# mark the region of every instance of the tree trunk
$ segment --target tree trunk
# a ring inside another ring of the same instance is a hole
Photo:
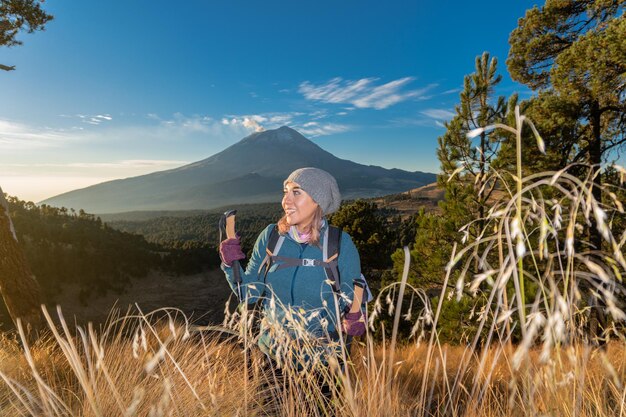
[[[9,215],[8,204],[0,187],[0,290],[13,324],[17,324],[17,319],[20,318],[24,326],[25,331],[37,333],[42,327],[43,323],[41,311],[41,290],[27,263],[22,250],[18,243],[14,228]]]
[[[605,345],[606,341],[604,332],[606,323],[605,310],[605,304],[603,298],[590,295],[590,306],[589,327],[593,344]],[[591,106],[590,121],[592,129],[592,138],[589,147],[589,163],[594,171],[600,168],[602,160],[601,121],[601,116],[598,102],[594,101]],[[603,238],[596,221],[595,216],[591,215],[591,226],[589,232],[589,241],[599,252],[602,248]],[[592,184],[592,196],[600,205],[602,201],[602,178],[600,173],[595,178]],[[597,284],[602,286],[606,285],[597,278]]]
[[[601,123],[601,116],[598,102],[595,100],[591,106],[590,122],[592,129],[592,137],[589,146],[589,151],[588,160],[594,171],[600,168],[602,161]],[[602,246],[602,235],[598,228],[595,220],[595,216],[591,217],[590,243],[594,246],[596,250],[601,250]],[[601,205],[602,200],[602,179],[601,174],[598,174],[592,184],[592,194],[595,200]]]

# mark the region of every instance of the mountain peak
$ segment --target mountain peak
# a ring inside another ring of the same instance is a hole
[[[308,139],[306,138],[293,128],[286,126],[281,126],[280,128],[267,130],[260,132],[253,133],[242,140],[241,142],[258,142],[281,143],[313,143]]]

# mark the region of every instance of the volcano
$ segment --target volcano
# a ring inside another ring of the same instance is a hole
[[[316,167],[328,171],[336,178],[344,199],[374,197],[401,192],[435,182],[436,174],[417,171],[413,172],[361,164],[339,158],[326,151],[293,129],[284,126],[277,129],[254,133],[222,151],[206,159],[173,169],[130,178],[109,181],[58,195],[41,202],[52,206],[82,209],[91,213],[112,213],[149,210],[182,210],[209,209],[229,205],[246,203],[279,202],[282,196],[283,180],[295,169],[305,167]]]

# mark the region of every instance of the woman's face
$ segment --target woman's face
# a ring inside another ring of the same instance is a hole
[[[282,201],[282,207],[285,212],[287,222],[291,225],[295,225],[300,232],[305,231],[310,224],[313,218],[318,205],[304,190],[302,190],[298,184],[294,182],[288,182],[284,189],[284,195]]]

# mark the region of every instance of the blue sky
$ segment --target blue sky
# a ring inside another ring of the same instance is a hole
[[[116,178],[123,178],[175,167],[209,157],[257,130],[290,125],[336,156],[361,163],[393,168],[438,172],[436,155],[437,137],[443,133],[442,122],[451,118],[464,75],[473,72],[475,57],[487,50],[498,59],[503,81],[496,93],[506,96],[517,90],[526,98],[529,90],[509,79],[505,66],[508,36],[525,10],[538,3],[533,1],[442,1],[420,0],[356,1],[352,0],[307,2],[231,0],[227,1],[48,1],[43,6],[56,17],[43,32],[20,35],[25,45],[0,49],[0,63],[17,67],[16,71],[0,73],[0,184],[5,192],[35,202],[62,192]]]

